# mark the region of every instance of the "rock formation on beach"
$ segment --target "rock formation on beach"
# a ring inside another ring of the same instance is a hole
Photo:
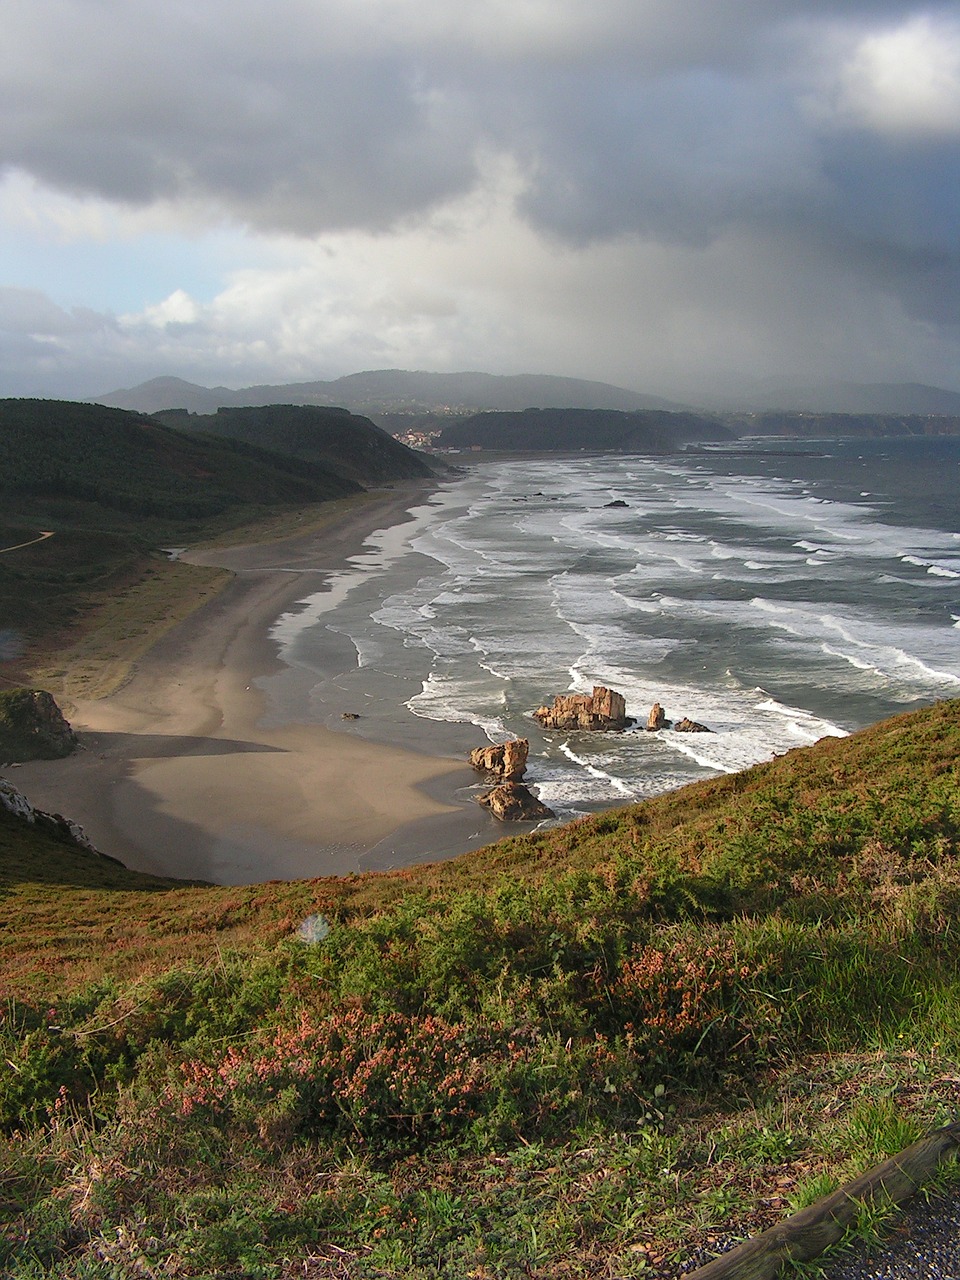
[[[549,729],[570,730],[619,730],[626,727],[625,700],[622,694],[602,686],[595,686],[592,695],[582,694],[559,695],[555,697],[552,707],[541,706],[533,714],[542,727]]]
[[[676,732],[705,733],[712,732],[708,727],[685,716],[681,720],[674,723],[667,719],[663,708],[659,702],[655,702],[652,707],[647,720],[646,731],[653,732],[672,727]]]
[[[469,762],[474,769],[487,774],[501,781],[518,781],[524,776],[530,743],[525,739],[517,739],[500,744],[475,749],[470,753]]]
[[[25,761],[37,759],[57,759],[69,755],[78,747],[78,739],[51,694],[44,690],[19,687],[0,692],[0,761]]]
[[[668,726],[670,722],[666,718],[664,710],[659,702],[655,702],[649,714],[646,726],[646,730],[650,732],[658,731]]]
[[[516,782],[505,782],[478,796],[478,803],[489,810],[497,818],[504,821],[532,821],[555,817],[554,812],[539,801],[524,784]]]
[[[675,731],[681,732],[704,733],[708,733],[712,731],[706,726],[686,717],[677,722],[674,726]]]

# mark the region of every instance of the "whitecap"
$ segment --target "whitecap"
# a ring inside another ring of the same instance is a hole
[[[619,794],[629,799],[635,794],[632,788],[628,786],[619,778],[599,768],[583,757],[576,754],[570,747],[569,742],[560,743],[559,749],[563,755],[586,771],[593,778],[608,786],[612,792]]]

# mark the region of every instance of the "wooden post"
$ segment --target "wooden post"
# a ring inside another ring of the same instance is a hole
[[[930,1134],[819,1202],[808,1207],[686,1276],[684,1280],[772,1280],[787,1262],[807,1262],[819,1256],[826,1248],[840,1240],[863,1204],[898,1204],[910,1197],[937,1169],[947,1158],[956,1157],[960,1142],[960,1122],[955,1122]]]

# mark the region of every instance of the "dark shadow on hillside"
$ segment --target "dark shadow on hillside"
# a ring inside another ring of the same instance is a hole
[[[244,753],[283,753],[284,749],[259,742],[198,736],[99,732],[81,735],[82,746],[91,753],[103,757],[118,757],[132,759],[159,759],[186,756],[214,756]]]
[[[67,887],[110,892],[163,892],[206,883],[199,880],[174,880],[130,870],[117,859],[87,850],[43,826],[24,823],[0,810],[0,901],[19,884]],[[55,911],[55,904],[51,901],[50,910]]]

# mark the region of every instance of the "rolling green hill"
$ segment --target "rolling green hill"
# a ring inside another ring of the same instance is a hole
[[[154,415],[158,421],[182,431],[238,440],[284,455],[320,464],[365,486],[402,479],[425,477],[433,473],[425,460],[376,426],[368,419],[343,409],[279,404],[260,407],[219,409],[215,414],[205,415],[174,411]]]
[[[128,527],[130,520],[154,522],[159,529],[172,531],[186,522],[215,518],[242,507],[316,502],[358,491],[359,483],[318,464],[295,464],[289,459],[233,440],[203,439],[168,428],[149,418],[131,412],[78,403],[35,400],[0,400],[0,488],[7,520],[13,514],[76,513],[76,504],[85,504],[87,518],[101,527]]]
[[[640,804],[500,843],[447,863],[338,880],[223,888],[149,879],[0,817],[0,1056],[0,1124],[6,1127],[0,1266],[11,1277],[91,1277],[144,1274],[265,1277],[668,1276],[722,1235],[756,1232],[956,1116],[960,1017],[960,702],[949,702]]]
[[[171,566],[157,548],[182,545],[276,516],[363,493],[365,486],[429,472],[418,457],[365,421],[338,415],[336,430],[312,432],[324,442],[309,457],[271,451],[239,439],[180,432],[140,414],[98,405],[43,400],[0,400],[0,661],[27,661],[26,669],[7,674],[23,682],[36,667],[36,648],[58,649],[72,642],[98,604],[138,591],[161,621],[187,598],[214,589],[216,575],[183,565]]]

